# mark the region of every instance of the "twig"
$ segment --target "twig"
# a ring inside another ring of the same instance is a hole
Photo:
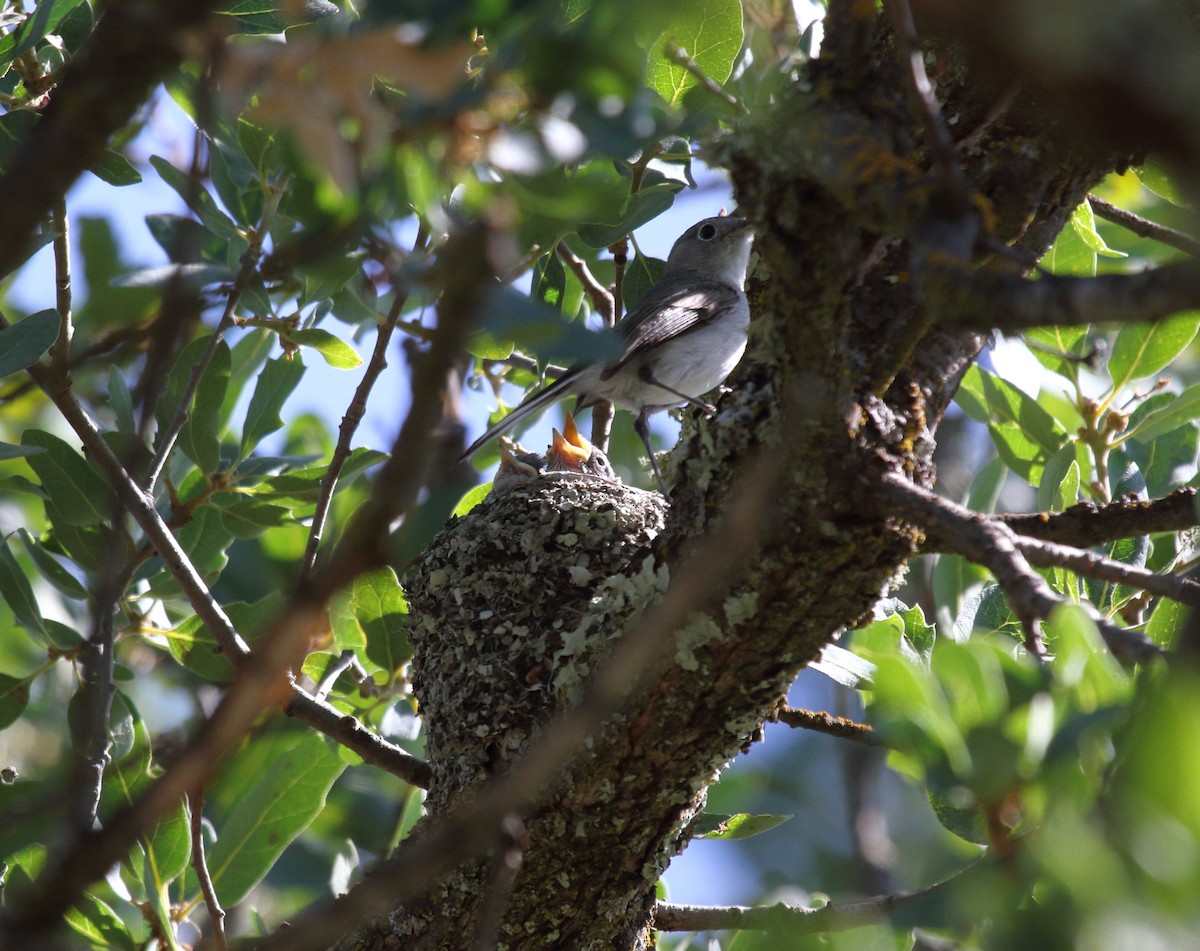
[[[519,351],[514,350],[507,358],[495,362],[500,363],[540,375],[550,380],[554,380],[563,375],[569,368],[554,364],[550,364],[540,368],[537,360]]]
[[[240,266],[227,298],[222,316],[200,357],[190,370],[187,382],[181,394],[179,404],[165,429],[157,435],[158,447],[148,468],[145,483],[146,491],[152,493],[159,476],[189,415],[189,407],[199,385],[202,376],[215,354],[225,334],[234,325],[234,312],[241,297],[255,273],[262,253],[263,243],[269,230],[270,218],[281,197],[281,193],[268,190],[260,226],[251,232],[248,246],[241,259]]]
[[[386,355],[397,323],[409,296],[410,288],[401,278],[399,268],[393,272],[394,301],[386,317],[378,326],[374,350],[358,386],[340,424],[338,440],[322,481],[299,574],[299,583],[302,587],[307,581],[315,564],[330,506],[344,465],[351,452],[351,443],[359,425],[365,414],[367,402],[374,385],[387,365]],[[421,221],[411,254],[416,254],[424,250],[428,243],[428,230]]]
[[[78,655],[80,686],[77,696],[81,734],[76,740],[79,767],[71,791],[74,832],[80,834],[89,831],[94,825],[98,812],[105,768],[110,760],[111,734],[111,709],[114,692],[114,616],[118,602],[134,569],[128,566],[118,572],[109,572],[94,592],[91,601],[91,633]],[[116,513],[108,536],[119,550],[120,514]]]
[[[328,696],[341,673],[350,668],[355,658],[354,650],[347,649],[342,651],[338,658],[330,665],[321,681],[317,685],[314,695],[316,699],[323,701],[327,700]]]
[[[595,310],[600,314],[605,326],[610,328],[615,323],[617,306],[615,295],[602,285],[591,272],[586,263],[569,248],[563,240],[557,244],[557,255],[580,281],[589,297]]]
[[[291,699],[285,709],[285,714],[306,723],[357,754],[368,764],[380,768],[417,787],[427,789],[431,781],[431,769],[427,763],[412,756],[368,729],[354,716],[341,712],[324,700],[313,696],[293,683]]]
[[[1120,499],[1101,506],[1086,502],[1077,504],[1060,513],[1004,514],[991,516],[1021,535],[1084,548],[1120,539],[1164,532],[1184,531],[1200,526],[1200,519],[1197,515],[1197,489],[1182,488],[1158,500]]]
[[[1020,550],[1015,533],[1005,524],[969,510],[916,485],[893,473],[886,473],[874,485],[888,515],[896,516],[936,536],[941,544],[991,571],[1024,629],[1027,649],[1036,656],[1043,655],[1039,626],[1060,603],[1065,603],[1029,565]],[[1081,605],[1092,617],[1111,652],[1121,659],[1140,661],[1161,653],[1161,648],[1140,633],[1118,627],[1087,605]]]
[[[73,333],[71,260],[70,249],[70,228],[65,199],[61,199],[55,203],[51,216],[51,227],[57,234],[53,241],[53,252],[55,267],[56,308],[60,318],[60,329],[58,337],[49,354],[52,365],[60,370],[67,365]]]
[[[663,51],[666,58],[681,66],[696,78],[705,89],[736,111],[744,115],[749,113],[748,107],[725,89],[714,79],[706,73],[682,47],[668,44]]]
[[[641,614],[623,634],[611,661],[597,672],[577,705],[547,726],[533,746],[507,773],[494,779],[431,826],[419,837],[405,840],[393,856],[374,870],[373,874],[333,904],[315,905],[296,918],[291,926],[258,945],[256,951],[311,951],[328,946],[351,925],[386,905],[393,906],[425,892],[442,873],[466,859],[498,846],[502,841],[505,816],[524,813],[569,768],[601,725],[658,675],[673,654],[674,632],[698,607],[736,582],[760,536],[760,529],[778,472],[777,460],[749,461],[715,533],[699,540],[661,600]]]
[[[224,928],[225,912],[221,906],[207,866],[204,841],[202,808],[204,800],[203,787],[198,787],[189,796],[192,855],[192,866],[197,876],[208,912],[217,951],[229,951]]]
[[[1200,255],[1200,241],[1187,234],[1144,218],[1136,214],[1120,208],[1093,194],[1088,194],[1088,201],[1097,215],[1124,228],[1141,237],[1154,240],[1194,256]]]
[[[790,727],[809,730],[849,740],[869,746],[882,746],[882,743],[871,726],[841,717],[836,717],[824,711],[819,712],[782,705],[773,712],[771,718]]]
[[[660,931],[751,930],[764,931],[785,930],[790,936],[842,931],[872,925],[887,923],[897,912],[910,910],[921,902],[962,883],[965,879],[990,863],[984,857],[945,879],[918,891],[880,896],[861,901],[832,904],[819,908],[806,908],[779,903],[771,906],[753,907],[731,906],[719,907],[676,905],[658,901],[654,910],[653,927]]]
[[[1015,543],[1031,565],[1042,567],[1063,567],[1083,575],[1114,583],[1138,588],[1152,595],[1169,598],[1194,608],[1200,608],[1200,583],[1171,574],[1159,574],[1146,569],[1122,563],[1095,553],[1055,543],[1018,537]]]

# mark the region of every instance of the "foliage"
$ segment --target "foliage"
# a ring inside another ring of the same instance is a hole
[[[697,174],[694,146],[728,129],[736,111],[701,82],[703,75],[742,101],[766,104],[807,55],[811,37],[784,6],[759,0],[427,3],[374,0],[361,8],[308,5],[315,19],[297,22],[294,3],[225,3],[219,16],[230,35],[212,63],[186,62],[91,166],[118,203],[158,179],[176,193],[188,213],[148,207],[144,223],[168,264],[132,265],[125,236],[104,220],[57,212],[4,292],[0,353],[0,727],[5,728],[0,834],[6,906],[24,901],[54,847],[76,833],[89,747],[104,746],[95,817],[103,826],[142,794],[236,676],[236,663],[101,465],[25,371],[66,372],[60,329],[70,325],[70,386],[251,650],[268,636],[293,587],[351,535],[352,514],[369,500],[386,453],[358,445],[329,476],[343,405],[318,418],[291,413],[289,398],[313,384],[317,363],[355,373],[379,329],[398,322],[417,352],[435,331],[436,263],[456,227],[481,218],[504,238],[484,323],[466,344],[498,413],[539,376],[510,355],[533,352],[541,365],[575,359],[588,345],[589,288],[557,251],[568,247],[606,287],[619,276],[628,306],[663,267],[634,240],[628,264],[613,263],[633,231],[665,214]],[[914,918],[829,938],[837,947],[910,947],[917,924],[978,947],[1111,946],[1113,934],[1182,947],[1200,918],[1200,710],[1191,674],[1149,665],[1131,671],[1112,661],[1087,614],[1064,606],[1045,625],[1049,664],[1024,654],[1018,621],[987,572],[949,553],[914,564],[908,604],[890,602],[822,662],[848,696],[860,696],[885,745],[893,777],[924,792],[944,830],[925,845],[963,857],[987,848],[998,866],[937,895]],[[211,880],[224,907],[244,905],[267,930],[348,881],[407,834],[420,810],[421,793],[307,726],[265,712],[205,783],[203,798],[180,802],[65,916],[80,948],[185,947],[205,922],[192,819],[198,809]],[[1041,368],[1037,387],[997,366],[970,368],[957,406],[990,435],[993,451],[974,479],[967,502],[989,512],[1000,494],[1049,513],[1125,497],[1159,497],[1196,478],[1200,385],[1191,356],[1200,311],[1149,325],[1036,329],[1024,341]],[[393,567],[379,567],[342,586],[295,666],[303,686],[413,755],[424,749],[409,678],[408,608]],[[87,0],[48,0],[5,11],[0,46],[0,171],[38,124],[55,81],[86,41],[98,13]],[[1173,253],[1101,222],[1083,203],[1042,265],[1055,274],[1132,273]],[[1164,648],[1177,644],[1184,618],[1177,602],[1054,567],[1043,573],[1055,592],[1140,627]],[[1195,563],[1194,538],[1169,532],[1110,544],[1104,553],[1125,564],[1178,574]],[[1150,165],[1104,182],[1100,193],[1151,218],[1177,221],[1169,179]],[[744,799],[699,821],[695,833],[721,841],[776,834],[782,816],[760,815],[732,781],[713,796]],[[393,538],[391,554],[417,552],[468,487],[450,483],[421,497]],[[201,133],[164,141],[152,122],[169,96]],[[728,936],[728,948],[795,947],[812,940],[744,931]],[[71,230],[75,299],[53,291],[71,256],[59,244]],[[56,307],[24,312],[22,291],[36,283]],[[632,456],[633,436],[619,430],[613,456]],[[110,661],[95,657],[112,616]],[[326,501],[331,510],[322,532],[310,529]]]

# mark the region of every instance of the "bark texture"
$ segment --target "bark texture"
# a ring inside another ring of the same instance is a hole
[[[780,93],[773,108],[749,118],[714,150],[732,172],[742,212],[756,222],[758,263],[748,289],[754,314],[750,350],[712,420],[688,420],[675,460],[678,479],[669,511],[645,493],[582,480],[534,484],[494,498],[443,531],[408,584],[415,621],[416,687],[429,726],[432,818],[509,763],[559,711],[570,706],[594,667],[620,645],[620,632],[698,550],[755,463],[776,472],[757,524],[746,524],[755,552],[675,635],[673,660],[649,690],[635,696],[529,816],[522,866],[493,928],[499,948],[639,949],[651,946],[654,882],[683,845],[709,785],[727,762],[754,740],[767,713],[803,666],[838,633],[858,624],[903,566],[915,539],[869,504],[871,471],[900,470],[929,485],[937,424],[984,337],[934,326],[923,306],[922,262],[956,243],[968,216],[983,234],[1035,256],[1044,251],[1092,184],[1126,158],[1075,136],[1032,86],[1013,98],[1004,76],[972,70],[972,50],[945,42],[938,48],[933,78],[974,194],[968,214],[944,207],[892,36],[871,4],[832,3],[822,56]],[[364,925],[343,948],[466,948],[496,889],[496,865],[490,858],[460,868],[424,900]],[[965,267],[1021,271],[1017,255],[981,256],[968,240]]]

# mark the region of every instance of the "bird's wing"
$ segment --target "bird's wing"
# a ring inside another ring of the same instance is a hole
[[[625,348],[621,356],[605,365],[601,378],[608,379],[636,356],[668,340],[706,325],[738,303],[741,293],[730,284],[701,279],[686,286],[656,293],[654,287],[640,300],[636,308],[617,324],[616,331],[624,340]]]

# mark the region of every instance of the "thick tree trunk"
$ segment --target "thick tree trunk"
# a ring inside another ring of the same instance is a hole
[[[749,288],[755,317],[750,351],[712,421],[689,422],[679,451],[679,482],[667,513],[656,496],[594,482],[548,480],[495,496],[442,532],[407,585],[413,610],[418,694],[427,722],[434,779],[427,808],[433,818],[513,761],[555,714],[571,706],[598,663],[619,647],[621,630],[680,573],[720,520],[722,509],[753,478],[767,479],[753,521],[738,528],[753,541],[749,555],[675,636],[673,658],[651,687],[635,697],[525,821],[523,860],[495,925],[499,948],[634,949],[648,947],[655,883],[671,857],[683,847],[710,784],[726,763],[755,739],[764,718],[800,670],[834,635],[859,623],[902,568],[914,542],[905,530],[864,506],[872,470],[903,469],[925,484],[933,481],[933,433],[961,377],[984,343],[978,335],[932,327],[917,304],[910,256],[932,218],[931,166],[909,106],[892,36],[875,20],[851,16],[862,4],[834,4],[821,59],[768,110],[749,119],[718,150],[733,174],[741,209],[757,224],[759,264]],[[944,102],[982,218],[993,237],[1036,255],[1044,251],[1089,187],[1119,160],[1075,145],[1032,93],[1003,108],[1007,91],[968,73],[959,50],[938,51],[939,94]],[[490,858],[460,868],[419,903],[367,924],[344,948],[464,948],[501,888],[500,866]],[[994,267],[1020,269],[1012,260],[998,259]]]

